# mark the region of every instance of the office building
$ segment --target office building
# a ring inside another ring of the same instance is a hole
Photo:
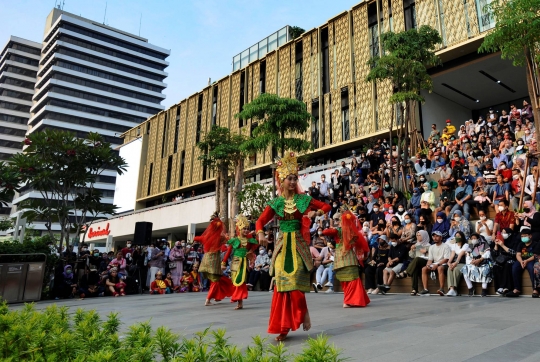
[[[12,155],[21,151],[24,138],[27,131],[35,85],[41,51],[41,44],[18,37],[12,35],[0,52],[0,162],[9,159]],[[0,218],[9,216],[12,207],[0,207]]]

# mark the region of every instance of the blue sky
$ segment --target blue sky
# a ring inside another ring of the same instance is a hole
[[[103,23],[106,3],[107,7],[106,24],[134,34],[139,34],[139,20],[142,13],[141,36],[147,38],[151,43],[171,50],[170,65],[166,70],[170,76],[164,81],[169,85],[165,92],[168,98],[162,103],[167,106],[178,102],[206,86],[209,78],[217,80],[231,73],[233,56],[286,25],[299,26],[307,30],[317,27],[336,15],[350,8],[362,0],[310,0],[306,1],[258,0],[202,0],[198,1],[178,0],[174,1],[156,0],[65,0],[64,10]],[[0,23],[0,42],[3,46],[11,34],[41,43],[43,35],[45,18],[55,5],[55,0],[20,0],[14,1],[0,0],[2,19]]]

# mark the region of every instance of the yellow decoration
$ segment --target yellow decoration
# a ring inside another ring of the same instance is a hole
[[[296,205],[294,201],[294,199],[286,199],[284,203],[284,212],[290,214],[294,214],[297,210]]]
[[[236,218],[236,224],[239,230],[241,230],[245,228],[249,228],[249,222],[247,218],[247,217],[242,214],[239,214]]]
[[[294,153],[291,152],[282,158],[277,162],[277,169],[276,167],[277,176],[282,183],[288,175],[294,175],[298,176],[298,167],[297,158]]]

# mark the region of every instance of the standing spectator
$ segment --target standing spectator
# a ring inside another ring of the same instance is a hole
[[[365,158],[362,158],[360,165],[361,172],[364,179],[367,178],[370,168],[371,170],[371,165],[369,160],[367,157],[363,157]]]
[[[181,241],[176,241],[175,246],[170,252],[168,258],[170,262],[169,266],[172,282],[173,280],[173,285],[178,286],[180,285],[180,280],[183,275],[183,270],[184,252]]]
[[[339,170],[339,174],[341,178],[341,182],[342,188],[341,188],[344,194],[348,189],[349,191],[350,183],[350,171],[348,167],[346,167],[345,161],[341,161],[341,167]]]
[[[311,186],[310,188],[309,186],[308,192],[311,197],[317,200],[320,200],[320,192],[318,187],[317,186],[316,181],[312,181]]]
[[[333,196],[333,200],[336,201],[338,198],[339,191],[341,190],[342,186],[340,172],[339,170],[335,170],[333,174],[331,176],[332,192]]]
[[[440,288],[436,291],[439,295],[444,296],[444,286],[446,283],[446,274],[448,267],[447,263],[450,256],[450,248],[447,244],[443,243],[443,238],[440,232],[434,232],[432,236],[435,243],[429,248],[428,257],[428,261],[425,267],[422,268],[422,282],[424,289],[418,294],[423,295],[427,295],[430,293],[428,289],[428,275],[430,272],[432,280],[438,274]]]
[[[330,190],[330,186],[328,182],[327,183],[325,174],[321,174],[321,181],[319,184],[319,190],[320,200],[323,201],[327,202],[329,200],[330,196],[329,192]]]
[[[428,139],[428,141],[429,143],[438,141],[440,137],[440,133],[439,130],[437,130],[436,124],[432,124],[431,129],[430,135]]]
[[[521,115],[524,120],[532,121],[534,117],[532,107],[526,100],[523,100],[523,107],[521,110]]]
[[[165,246],[163,244],[162,248],[153,248],[151,254],[150,260],[148,264],[149,264],[150,268],[149,272],[150,278],[148,287],[155,279],[156,273],[161,272],[163,275],[165,268],[165,263],[166,259],[165,254],[165,249],[164,251]]]
[[[516,251],[516,258],[517,262],[513,263],[512,268],[512,274],[514,287],[513,291],[506,293],[506,297],[518,297],[522,291],[522,275],[524,270],[528,271],[533,287],[535,286],[534,267],[535,256],[534,254],[536,243],[532,239],[532,234],[530,229],[521,229],[521,243],[518,244]],[[538,296],[536,289],[534,293]]]
[[[121,249],[122,254],[125,259],[130,260],[132,259],[132,255],[134,250],[134,248],[132,248],[132,244],[131,240],[128,240],[126,243],[126,247],[125,247]],[[128,255],[129,253],[129,257]]]

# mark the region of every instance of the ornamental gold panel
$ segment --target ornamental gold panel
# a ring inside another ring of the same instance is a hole
[[[324,132],[324,138],[325,139],[321,140],[321,145],[324,146],[331,144],[331,136],[330,132],[331,128],[331,110],[330,97],[331,99],[330,93],[328,93],[324,95],[324,118],[323,122]]]
[[[278,87],[279,93],[277,94],[281,97],[291,98],[290,84],[291,70],[291,44],[281,47],[278,51],[279,60],[278,65],[278,76],[279,74]]]
[[[335,57],[334,30],[334,24],[329,22],[328,27],[328,58],[329,82],[329,86],[330,90],[336,88],[335,63]]]
[[[227,78],[219,82],[218,94],[219,100],[219,105],[218,103],[219,111],[219,118],[217,123],[222,127],[229,127],[230,117],[229,119],[230,111],[230,106],[231,102],[230,95],[230,81],[231,77],[227,77]]]
[[[197,103],[198,95],[194,95],[188,99],[187,112],[187,127],[185,156],[184,173],[184,185],[188,185],[192,183],[192,177],[193,153],[193,149],[195,145],[195,132],[196,128],[197,108]]]
[[[260,94],[260,62],[256,62],[253,66],[253,73],[252,94],[252,98],[253,100],[257,98]]]
[[[274,51],[265,58],[267,59],[266,66],[266,93],[277,94],[277,52]]]
[[[401,0],[391,0],[392,15],[393,25],[393,32],[397,32],[396,33],[400,32],[405,31],[405,24],[403,6],[403,1]]]
[[[466,41],[468,37],[467,32],[466,15],[463,0],[445,0],[442,4],[444,12],[444,24],[446,35],[446,45],[451,46],[462,41]]]
[[[377,112],[378,116],[377,123],[377,131],[381,130],[385,130],[389,129],[391,121],[392,113],[393,106],[388,102],[393,93],[393,88],[390,80],[385,80],[377,82]]]
[[[468,36],[470,37],[474,37],[478,35],[479,34],[478,15],[477,9],[476,6],[476,1],[474,0],[466,0],[465,7],[466,5],[466,17],[468,21],[469,26],[468,27]]]
[[[319,56],[320,58],[319,52],[318,31],[313,31],[311,35],[311,73],[312,93],[312,98],[317,98],[319,95],[320,69],[319,62]]]
[[[312,37],[311,33],[303,36],[302,49],[302,68],[303,66],[302,73],[302,88],[303,98],[305,102],[310,101],[313,96],[313,78],[314,68],[312,62],[311,49]]]
[[[231,99],[231,109],[230,122],[229,127],[232,133],[239,133],[239,125],[238,121],[235,117],[236,114],[240,112],[240,88],[241,72],[238,72],[234,74],[233,73],[231,83],[232,81],[231,94],[232,94]]]
[[[349,125],[350,129],[349,133],[350,135],[350,139],[354,139],[359,136],[358,127],[358,121],[356,113],[356,91],[354,83],[349,83],[348,86],[349,108]]]
[[[302,138],[306,141],[312,142],[311,141],[311,130],[313,119],[314,118],[310,118],[309,122],[309,126],[307,130],[303,133]],[[309,100],[306,103],[306,110],[311,116],[312,112],[312,102],[313,101]]]
[[[348,85],[352,78],[350,55],[351,57],[350,46],[349,16],[348,13],[333,21],[334,37],[334,58],[336,81],[337,88],[340,89]]]
[[[331,93],[332,120],[332,144],[340,143],[343,140],[342,135],[343,128],[341,110],[341,91],[339,87],[338,89],[334,89]]]
[[[437,13],[437,7],[436,2],[439,0],[418,0],[415,2],[416,6],[416,14],[417,26],[418,28],[423,25],[428,25],[439,31],[439,17]],[[439,48],[439,46],[436,47]]]
[[[381,30],[381,34],[391,31],[389,17],[390,19],[390,10],[388,4],[388,0],[383,0],[381,1],[382,7],[379,11],[380,11],[383,18],[383,22]]]

